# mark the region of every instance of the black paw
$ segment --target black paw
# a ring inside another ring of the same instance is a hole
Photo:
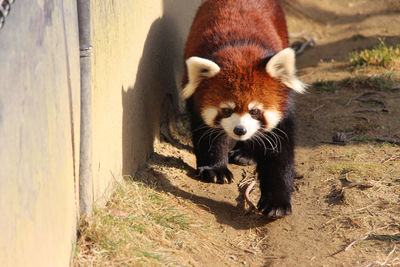
[[[231,183],[233,180],[233,176],[229,169],[225,166],[219,167],[201,166],[203,167],[198,167],[197,174],[200,179],[206,182],[210,182],[223,184],[226,183]]]
[[[231,150],[228,154],[229,159],[229,163],[243,166],[252,165],[256,163],[254,159],[242,153],[240,149],[233,149],[235,150]]]
[[[273,219],[277,218],[281,218],[292,213],[292,207],[290,201],[291,200],[273,200],[273,199],[262,196],[261,197],[257,206],[258,210],[268,217]]]

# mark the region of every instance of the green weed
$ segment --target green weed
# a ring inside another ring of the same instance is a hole
[[[349,87],[353,89],[365,89],[386,90],[390,90],[394,88],[394,84],[393,77],[392,73],[385,73],[387,74],[383,74],[371,76],[358,76],[351,78],[345,79],[340,82],[340,85],[344,87]]]
[[[338,84],[336,81],[327,81],[319,80],[321,81],[314,82],[312,85],[316,92],[319,93],[328,92],[332,92],[336,91]]]
[[[371,143],[375,142],[374,139],[364,136],[359,136],[352,138],[351,141],[359,143]]]

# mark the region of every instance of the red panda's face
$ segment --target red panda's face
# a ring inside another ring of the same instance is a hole
[[[282,117],[282,113],[278,110],[270,109],[264,109],[262,104],[254,101],[249,103],[246,108],[246,111],[239,111],[238,106],[232,100],[227,102],[222,102],[217,106],[210,106],[201,108],[201,115],[206,124],[212,127],[221,128],[233,139],[243,141],[251,138],[262,131],[268,131],[277,126]]]
[[[215,62],[200,58],[189,58],[188,63],[188,76],[189,82],[183,92],[184,97],[193,94],[204,122],[209,126],[222,129],[235,140],[244,141],[261,134],[264,131],[270,131],[276,127],[283,117],[291,89],[298,91],[304,90],[304,86],[293,73],[294,69],[290,61],[294,57],[292,50],[282,51],[280,57],[273,56],[267,63],[262,56],[263,52],[253,48],[241,51],[235,51],[231,48],[223,50],[215,55]],[[289,68],[284,64],[289,63]]]
[[[232,72],[223,66],[220,73],[213,78],[203,82],[198,88],[195,95],[195,99],[198,104],[201,116],[206,124],[212,127],[221,128],[233,139],[243,141],[249,139],[263,131],[269,131],[276,127],[282,118],[286,107],[289,90],[267,75],[262,68],[253,70],[251,75],[241,71],[237,67],[233,77]]]

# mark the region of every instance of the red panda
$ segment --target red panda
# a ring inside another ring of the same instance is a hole
[[[223,183],[232,181],[232,174],[227,167],[227,163],[246,164],[256,163],[261,195],[257,208],[268,217],[276,218],[291,214],[291,197],[293,189],[294,169],[294,137],[295,133],[294,114],[294,94],[304,92],[305,86],[295,75],[295,52],[288,45],[288,34],[284,14],[277,0],[207,0],[200,6],[193,23],[185,46],[184,57],[186,63],[183,84],[182,96],[186,100],[191,119],[192,140],[196,157],[198,175],[203,181]]]

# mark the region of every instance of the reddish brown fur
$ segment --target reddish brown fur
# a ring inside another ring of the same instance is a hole
[[[289,91],[287,87],[271,78],[266,72],[265,68],[266,62],[265,58],[287,47],[288,39],[284,15],[276,0],[208,0],[200,7],[193,24],[185,47],[185,59],[194,56],[210,59],[219,65],[222,70],[214,77],[203,81],[196,90],[195,98],[201,109],[210,106],[217,106],[224,101],[234,101],[237,106],[235,112],[243,113],[248,111],[248,104],[252,101],[257,101],[263,104],[264,109],[275,109],[283,113]],[[187,83],[186,73],[183,82]]]
[[[250,102],[255,101],[263,104],[264,109],[280,110],[283,114],[283,109],[286,105],[287,94],[289,93],[289,89],[269,76],[266,72],[263,58],[264,54],[261,48],[254,46],[248,47],[228,48],[216,53],[216,59],[222,58],[219,65],[222,68],[220,74],[203,82],[197,90],[196,99],[198,103],[200,103],[202,108],[209,107],[219,107],[220,102],[231,101],[236,104],[235,112],[240,113],[248,112],[248,106]]]

